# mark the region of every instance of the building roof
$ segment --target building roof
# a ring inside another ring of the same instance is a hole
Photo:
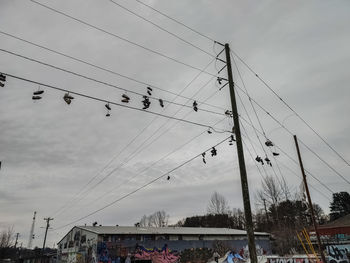
[[[77,226],[78,228],[98,234],[160,234],[195,235],[246,235],[246,231],[242,230],[225,228],[215,228],[193,227],[162,227],[158,228],[154,227],[142,227],[120,226]],[[270,234],[261,232],[255,232],[255,235],[266,236]]]
[[[333,221],[325,224],[324,225],[320,225],[319,228],[328,228],[345,227],[350,227],[350,214],[347,214],[349,215],[344,216]]]

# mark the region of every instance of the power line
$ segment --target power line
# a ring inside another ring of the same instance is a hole
[[[46,46],[41,45],[25,39],[8,33],[0,30],[0,34],[2,34],[15,39],[23,42],[37,47],[53,53],[73,60],[84,64],[98,69],[118,76],[135,82],[143,85],[152,87],[153,88],[185,99],[189,99],[190,98],[177,93],[161,88],[153,84],[148,83],[120,73],[110,69],[105,68],[90,62],[88,62],[85,60],[80,59],[59,51],[52,49]],[[220,107],[199,101],[197,102],[199,102],[204,105],[205,105],[220,109],[224,109]]]
[[[293,175],[294,175],[300,179],[302,179],[303,178],[296,173],[296,172],[286,165],[281,162],[280,162],[283,166],[293,173]],[[282,149],[278,146],[276,145],[277,148],[282,152],[291,160],[295,163],[297,164],[297,162],[289,155]],[[310,184],[310,188],[311,187],[316,191],[322,195],[329,200],[330,200],[330,198],[326,196],[326,195],[315,187]],[[254,151],[254,147],[243,124],[242,125],[242,126],[245,132],[245,136],[247,137],[251,144]],[[315,179],[314,175],[312,175],[308,170],[307,173],[311,175]],[[329,189],[325,188],[333,193],[334,193],[331,189],[327,188]],[[254,159],[253,160],[253,161],[257,167],[259,169]],[[260,169],[259,171],[261,175],[262,176]],[[251,155],[250,151],[249,154]],[[245,122],[247,122],[246,119]],[[248,149],[247,149],[248,151],[250,150]],[[283,179],[285,178],[283,177],[282,177]],[[324,184],[323,186],[325,186]],[[317,178],[316,179],[317,181]]]
[[[240,91],[241,91],[253,102],[262,110],[269,116],[285,130],[291,135],[293,135],[293,133],[286,127],[276,118],[269,112],[263,107],[255,100],[241,88],[236,84],[236,85]],[[346,179],[343,175],[334,168],[326,161],[319,155],[309,147],[306,143],[299,139],[298,139],[301,143],[302,144],[312,153],[328,167],[346,182],[350,185],[350,181]]]
[[[118,106],[143,112],[148,113],[166,118],[168,118],[181,121],[186,123],[195,125],[212,129],[215,131],[217,130],[215,129],[209,125],[207,125],[199,123],[192,121],[182,119],[155,112],[151,111],[147,111],[142,109],[114,102],[85,94],[72,91],[65,89],[60,88],[50,85],[35,81],[25,78],[20,77],[10,74],[3,72],[2,72],[4,75],[17,79],[46,87],[49,88],[65,92],[86,98],[94,100],[101,102],[107,103]],[[231,132],[229,131],[221,131],[224,132]]]
[[[236,52],[232,50],[232,53],[247,67],[249,71],[255,75],[275,96],[290,110],[310,129],[330,148],[333,152],[349,166],[350,166],[350,163],[337,151],[327,142],[325,138],[324,138],[304,119],[285,101],[280,97],[274,89],[261,77],[241,58]]]
[[[55,230],[57,230],[65,227],[78,222],[105,209],[126,198],[143,189],[157,181],[166,176],[170,174],[189,163],[195,159],[203,155],[201,154],[212,149],[212,147],[216,147],[229,139],[231,137],[228,137],[226,138],[215,145],[200,153],[196,155],[188,160],[184,162],[167,172],[146,183],[132,191],[115,200],[100,208],[84,216],[69,223],[54,229]]]
[[[110,83],[92,78],[82,74],[69,70],[41,61],[16,53],[7,50],[1,49],[0,50],[0,51],[19,57],[39,64],[65,72],[94,82],[110,87],[123,91],[127,91],[133,94],[135,94],[142,97],[145,95],[144,94],[126,89]],[[162,100],[165,102],[184,107],[193,108],[190,106],[186,105],[174,102],[175,101]],[[223,113],[219,113],[217,112],[205,109],[201,109],[201,111],[209,112],[214,114],[223,115]],[[160,98],[156,98],[152,96],[148,96],[149,98],[154,100],[159,101]]]
[[[221,44],[208,36],[203,34],[196,30],[177,20],[162,12],[156,9],[151,6],[146,4],[139,0],[134,0],[141,4],[164,16],[177,23],[185,27],[203,37],[216,43]],[[346,164],[350,165],[335,149],[331,146],[309,125],[302,119],[300,115],[298,115],[295,111],[291,109],[295,115],[296,114],[299,118],[301,118],[304,123],[312,130],[316,133],[319,138],[323,141],[343,160]],[[270,88],[268,84],[262,79],[261,79],[259,75],[253,71],[251,67],[239,56],[238,57],[237,53],[232,50],[231,50],[240,61],[257,77],[264,83],[264,85]],[[278,95],[278,94],[273,91],[278,98],[286,104],[286,102],[281,99]],[[269,113],[267,114],[272,117]],[[283,125],[281,126],[285,128]],[[289,107],[289,105],[286,106]]]
[[[335,193],[326,185],[310,172],[307,170],[305,170],[306,172],[322,185],[328,190],[332,193]],[[288,154],[280,147],[276,144],[274,144],[275,148],[276,146],[278,150],[282,152],[291,160],[296,164],[298,165],[297,161],[294,159]],[[245,121],[249,126],[250,124],[250,123],[242,117],[240,118]],[[261,134],[262,134],[259,130],[252,126],[250,126],[254,129]]]
[[[87,204],[91,205],[104,197],[120,188],[122,186],[128,183],[135,178],[141,175],[151,168],[156,164],[173,154],[181,149],[196,139],[200,136],[206,133],[206,131],[202,131],[204,132],[201,132],[197,135],[193,137],[189,140],[183,144],[167,154],[161,158],[154,162],[149,166],[137,172],[137,174],[120,184],[116,187],[114,187],[104,193],[92,201]],[[220,120],[213,125],[211,126],[215,126],[227,118],[225,117],[225,118]],[[111,173],[116,172],[114,168],[111,172]],[[126,163],[130,161],[130,159],[126,161]],[[119,166],[116,168],[118,169],[121,167]],[[147,145],[145,148],[149,147]],[[142,149],[140,152],[144,151]],[[155,140],[159,138],[157,136],[157,138]],[[134,158],[135,156],[131,157]],[[124,161],[123,166],[125,163]],[[153,142],[154,141],[150,142],[153,143]],[[78,200],[79,201],[82,199]]]
[[[155,131],[138,147],[130,154],[124,159],[124,161],[111,171],[106,174],[103,178],[94,185],[88,189],[87,189],[81,194],[87,193],[88,191],[88,193],[85,197],[91,193],[90,191],[95,188],[108,178],[110,176],[117,171],[122,167],[128,163],[143,151],[146,149],[166,133],[175,126],[178,122],[175,123],[164,131],[158,136],[145,146],[144,146],[146,142],[148,142],[153,136],[157,134],[159,130],[165,126],[168,122],[170,120],[168,120]],[[196,96],[200,91],[210,83],[210,80],[200,88],[192,97]],[[207,97],[204,101],[205,102],[206,101],[215,95],[218,91],[215,91],[214,93]],[[182,117],[183,118],[187,117],[189,114],[193,113],[193,110],[192,110]],[[192,82],[196,77],[182,90],[183,92]],[[180,108],[179,110],[175,112],[172,116],[174,116],[182,109]],[[79,199],[76,201],[78,202],[85,198],[83,197]],[[215,127],[217,123],[211,126]],[[153,119],[151,123],[150,124],[155,120]],[[150,126],[149,124],[146,128]],[[225,116],[224,120],[227,117]],[[135,137],[133,140],[134,141]]]
[[[235,51],[231,49],[230,51],[247,67],[249,71],[255,75],[278,99],[282,101],[282,103],[286,105],[299,119],[315,133],[331,150],[341,159],[350,167],[350,163],[337,151],[314,129],[313,129],[311,125],[306,122],[296,111],[279,96],[275,90],[273,90],[271,86],[250,67]],[[160,14],[181,25],[194,32],[203,37],[216,43],[221,44],[212,38],[206,35],[205,35],[198,31],[173,18],[166,14],[156,9],[151,6],[146,4],[139,0],[134,0],[137,2],[147,7]]]
[[[171,35],[189,45],[197,49],[210,56],[211,57],[215,57],[210,53],[188,41],[176,34],[153,22],[150,20],[140,15],[124,6],[112,0],[108,0],[115,5],[116,5],[130,13],[147,22],[151,24],[161,30]]]
[[[199,68],[186,63],[157,51],[153,50],[142,45],[125,38],[113,33],[106,30],[102,28],[98,27],[80,19],[74,17],[63,12],[38,2],[34,0],[29,0],[32,2],[43,7],[61,15],[62,15],[82,24],[109,35],[124,41],[128,43],[143,49],[147,51],[158,55],[173,61],[179,64],[181,64],[190,68],[200,71],[200,69]],[[204,73],[214,76],[216,76],[211,73],[207,72]]]
[[[256,110],[249,96],[249,102],[252,108],[264,136],[267,141],[268,139],[264,129]],[[249,94],[249,93],[244,81],[237,64],[234,58],[230,52],[230,56],[231,56],[238,73],[239,77],[246,92],[248,96]],[[283,175],[277,162],[277,160],[273,154],[271,149],[269,148],[271,155],[274,159],[282,180],[285,180]],[[241,102],[251,124],[253,124],[248,112],[238,92],[237,94]],[[267,159],[267,154],[263,146],[257,133],[254,128],[255,133],[264,152]],[[272,170],[281,186],[282,186],[282,182],[280,181],[276,172],[273,165],[272,167],[271,165]]]
[[[82,195],[95,188],[106,179],[113,173],[129,162],[131,160],[137,156],[138,155],[133,153],[138,152],[139,155],[140,152],[141,152],[165,133],[166,131],[164,132],[150,143],[147,146],[143,147],[143,145],[159,131],[167,122],[160,127],[149,137],[133,152],[126,157],[123,163],[122,163],[111,171],[106,175],[98,182],[93,186],[83,192]],[[172,102],[186,90],[201,74],[203,71],[207,69],[212,62],[208,64],[190,81],[172,101]],[[149,127],[153,124],[153,123],[158,117],[157,115],[142,131],[135,136],[132,140],[118,155],[118,156],[134,141]],[[187,102],[192,100],[194,96],[196,96],[203,88],[207,86],[212,79],[210,79],[207,83],[202,86],[191,98],[189,98]],[[78,202],[88,195],[88,194],[92,192],[90,191],[87,195],[83,196],[76,201]],[[181,108],[176,112],[171,116],[175,116],[181,109]],[[209,96],[203,103],[208,100],[211,96]],[[169,104],[163,109],[165,110],[169,105]],[[112,162],[117,156],[111,160]],[[99,175],[97,175],[93,177],[95,178]],[[217,93],[215,91],[215,93],[213,95]],[[193,112],[192,110],[189,112]],[[89,184],[85,185],[88,186]],[[63,209],[61,212],[64,211]],[[90,182],[92,181],[91,179]],[[77,194],[76,197],[78,196]]]
[[[134,0],[137,2],[147,7],[169,19],[183,26],[199,35],[211,41],[216,42],[214,39],[208,36],[203,34],[196,30],[191,27],[190,27],[183,23],[178,20],[177,20],[162,12],[143,2],[138,0]]]

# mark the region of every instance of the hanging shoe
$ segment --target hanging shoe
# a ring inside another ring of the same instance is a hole
[[[276,152],[271,153],[274,155],[272,156],[279,156],[280,154]]]
[[[198,110],[198,106],[197,108],[198,105],[196,101],[194,101],[193,104],[193,108],[196,113]]]
[[[108,102],[106,105],[105,103],[105,106],[109,112],[111,109],[111,108]]]
[[[219,84],[220,86],[222,83],[222,81],[223,79],[219,77],[217,77],[217,81]]]
[[[216,151],[215,147],[212,147],[211,154],[211,156],[216,156],[217,154],[217,149]]]
[[[40,95],[44,93],[44,90],[40,90],[33,92],[33,95]]]
[[[266,146],[271,147],[275,145],[269,140],[268,139],[265,143]]]
[[[125,94],[123,94],[122,97],[124,99],[120,100],[124,103],[129,103],[130,99],[130,97]]]
[[[43,97],[39,96],[32,96],[32,99],[35,100],[39,100]]]
[[[202,160],[205,165],[206,163],[205,157],[206,153],[204,151],[202,154]]]
[[[63,98],[65,102],[69,105],[74,98],[74,96],[73,98],[70,94],[69,96],[69,93],[65,93],[64,97]]]
[[[163,107],[164,107],[164,103],[162,99],[159,99],[160,106]]]

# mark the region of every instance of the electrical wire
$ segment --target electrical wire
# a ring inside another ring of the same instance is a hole
[[[162,53],[146,47],[130,40],[108,31],[100,27],[98,27],[87,22],[72,16],[56,9],[41,3],[34,0],[28,0],[34,3],[52,11],[56,13],[64,16],[82,24],[104,33],[119,39],[123,41],[143,49],[149,52],[153,53],[170,60],[193,69],[199,71],[201,70],[197,67],[191,65],[169,56]],[[204,73],[214,76],[216,76],[211,73],[207,72]]]
[[[170,128],[165,131],[159,136],[150,143],[144,147],[143,147],[147,141],[153,137],[167,122],[166,122],[154,132],[137,148],[130,154],[126,157],[124,161],[106,175],[99,181],[94,185],[88,189],[85,190],[82,194],[82,195],[75,203],[79,202],[90,194],[92,189],[94,189],[115,172],[117,171],[126,164],[134,158],[150,145],[153,143],[168,131]],[[181,94],[201,75],[201,71],[184,87],[180,93]],[[200,91],[208,85],[212,79],[212,77],[208,82],[201,87],[186,103],[193,100],[192,99],[192,98],[197,95]],[[132,140],[133,141],[142,134],[143,134],[143,131],[147,129],[157,118],[157,116]],[[218,92],[216,90],[216,92],[204,100],[206,101],[202,102],[204,103]],[[204,67],[202,71],[204,71],[212,62],[209,63],[209,64]],[[176,112],[171,116],[175,116],[181,109],[181,108]],[[193,113],[192,109],[189,113]],[[131,144],[129,144],[122,150],[123,151],[126,147]],[[176,97],[172,100],[174,101],[177,97]],[[167,105],[164,110],[169,106]],[[184,116],[188,116],[190,114],[188,114]],[[84,196],[82,196],[86,193],[88,193]],[[62,209],[61,213],[64,211]],[[217,132],[219,131],[213,130]],[[93,177],[96,178],[97,176]]]
[[[159,130],[165,126],[168,122],[169,121],[167,121],[162,125],[155,131],[140,145],[131,153],[126,157],[122,163],[121,163],[115,168],[106,174],[106,175],[90,188],[85,190],[83,194],[88,193],[86,195],[76,201],[78,202],[85,198],[90,194],[92,189],[96,188],[99,185],[114,173],[128,163],[151,145],[153,144],[166,133],[174,127],[179,122],[175,122],[172,126],[168,128],[164,131],[158,136],[145,146],[144,146],[151,138],[157,134]],[[210,83],[211,79],[206,83],[193,95],[193,97],[195,96],[204,88]],[[216,91],[205,99],[204,102],[213,97],[218,91]],[[182,117],[182,119],[186,117],[194,111],[192,110]],[[172,116],[174,116],[182,109],[180,108],[179,110],[175,112]],[[217,130],[213,128],[216,124],[215,123],[212,127],[213,131],[218,132]],[[187,85],[184,89],[186,89]],[[225,118],[227,118],[226,115]],[[100,199],[99,197],[98,200]]]
[[[140,176],[153,167],[158,163],[163,160],[175,153],[202,135],[206,133],[206,131],[203,131],[198,134],[180,146],[170,152],[156,161],[151,164],[151,165],[136,172],[136,174],[130,178],[120,184],[116,187],[111,188],[110,190],[106,191],[101,195],[92,201],[90,201],[86,204],[89,205],[89,206],[100,200],[104,197],[114,192],[122,186],[127,184],[137,177]],[[227,118],[225,117],[217,122],[213,125],[214,127],[221,122]]]
[[[147,7],[169,19],[179,24],[197,34],[211,41],[216,42],[218,42],[214,40],[214,39],[208,36],[203,34],[196,30],[191,27],[190,27],[176,19],[173,18],[163,12],[160,11],[145,3],[139,0],[134,0],[137,2]]]
[[[319,155],[313,150],[304,142],[302,140],[298,139],[298,140],[303,145],[312,153],[329,168],[338,176],[343,179],[346,183],[350,184],[350,181],[347,179],[339,172],[334,168],[326,161]],[[255,100],[251,97],[241,88],[236,84],[236,87],[241,91],[248,97],[249,97],[252,102],[253,102],[262,110],[269,116],[286,131],[291,135],[294,135],[288,128],[283,125],[283,123],[282,123],[269,112],[263,107]]]
[[[8,73],[2,72],[4,75],[20,80],[43,86],[48,88],[57,90],[70,93],[71,94],[82,97],[94,100],[101,102],[107,103],[118,106],[143,112],[163,117],[181,121],[185,123],[213,129],[214,130],[210,125],[203,124],[192,121],[182,119],[155,112],[151,111],[148,111],[138,108],[122,104],[108,100],[76,92],[65,89],[60,88],[50,85],[35,81],[29,79],[16,76]],[[223,132],[225,132],[224,129]]]
[[[335,193],[330,188],[321,181],[314,175],[309,171],[305,169],[304,169],[305,171],[329,191],[332,193]],[[276,144],[275,143],[276,148],[284,154],[291,160],[296,164],[298,165],[298,162],[288,154],[280,147]],[[250,125],[250,123],[242,117],[240,118],[249,125]],[[261,133],[262,134],[261,132],[254,127],[252,127],[252,128],[257,130],[257,132]],[[300,141],[299,138],[298,140]]]
[[[341,160],[349,166],[350,166],[350,163],[337,151],[329,144],[325,138],[324,138],[303,118],[284,100],[281,97],[269,84],[252,69],[236,52],[231,49],[232,54],[233,54],[247,67],[249,71],[255,75],[275,96],[290,110],[315,134],[338,156]]]
[[[252,108],[264,136],[267,141],[268,139],[264,130],[263,126],[252,101],[251,101],[249,93],[244,81],[237,64],[232,54],[230,54],[234,63],[236,69],[238,73],[239,77],[246,92],[246,93],[249,97],[249,102]],[[283,175],[278,164],[277,160],[273,154],[271,149],[269,148],[271,155],[275,161],[277,167],[281,178],[283,179],[281,180],[285,180]],[[252,125],[253,125],[252,121],[246,108],[238,92],[237,93],[237,94],[244,109],[248,117],[248,118]],[[267,154],[262,143],[261,142],[259,137],[257,133],[254,128],[255,133],[264,152],[267,159]],[[278,177],[278,176],[274,168],[274,166],[271,166],[272,170],[281,186],[282,188],[282,183]]]
[[[80,77],[88,80],[97,83],[110,87],[123,91],[127,91],[133,94],[143,97],[145,95],[144,94],[126,89],[110,83],[93,78],[87,76],[82,74],[53,65],[45,62],[41,61],[16,53],[3,49],[0,48],[0,51],[31,61],[54,69]],[[167,100],[162,100],[167,103],[170,103],[179,106],[190,108],[193,108],[190,106],[186,105]],[[221,113],[205,109],[201,109],[201,111],[204,111],[210,113],[221,115],[223,115],[223,113]],[[161,98],[156,98],[152,96],[146,96],[152,99],[157,101]]]
[[[183,26],[201,36],[205,38],[214,42],[223,45],[212,38],[200,32],[173,18],[166,14],[139,0],[134,0],[137,2],[145,6],[175,22]],[[268,86],[266,82],[261,79],[260,78],[251,68],[243,59],[238,56],[236,52],[234,52],[231,48],[231,52],[233,52],[238,59],[257,77],[267,86]],[[338,152],[317,133],[316,133],[321,139],[323,141],[343,160],[346,164],[350,165]],[[305,124],[311,129],[315,132],[313,128],[310,126],[304,121]],[[301,118],[301,117],[294,112],[297,116]],[[276,93],[275,95],[279,97]],[[285,103],[283,100],[282,101]]]
[[[105,68],[90,62],[88,62],[85,60],[80,59],[59,51],[52,49],[46,46],[41,45],[25,39],[6,32],[0,30],[0,34],[2,34],[15,39],[31,45],[45,50],[53,53],[73,60],[84,64],[98,69],[118,76],[143,85],[152,87],[152,88],[180,97],[185,99],[189,99],[190,98],[177,93],[161,88],[153,84],[148,83],[134,78],[120,73],[110,69]],[[201,102],[202,101],[197,101],[204,105],[219,109],[224,110],[223,108],[210,104]]]
[[[302,177],[300,176],[293,170],[288,166],[280,162],[280,164],[284,166],[284,167],[290,171],[297,177],[302,180]],[[322,195],[326,198],[331,201],[332,200],[321,191],[319,190],[310,183],[309,182],[309,186]],[[244,130],[244,133],[242,133],[243,136],[247,138],[250,142],[253,147],[253,144],[249,137],[247,132],[242,123],[241,122],[241,126]],[[287,156],[286,152],[282,150],[282,149],[277,146],[278,149],[282,152],[291,160],[297,165],[299,164],[289,155]],[[258,167],[254,159],[253,157],[253,161],[257,167]],[[307,173],[311,175],[309,171],[306,171]],[[326,189],[329,190],[333,193],[334,192],[330,189]],[[244,144],[245,144],[243,140],[242,140]],[[283,179],[285,178],[283,177],[282,177]],[[259,171],[261,174],[260,170]],[[263,177],[262,174],[261,176]],[[250,154],[251,156],[251,153]]]
[[[188,41],[176,34],[153,22],[150,20],[140,15],[126,7],[112,0],[109,0],[110,2],[119,7],[136,16],[141,19],[151,24],[161,30],[171,35],[189,45],[193,47],[214,58],[215,56],[194,44]]]
[[[229,139],[231,137],[228,137],[211,147],[204,151],[202,151],[198,154],[177,166],[172,169],[169,171],[155,178],[139,187],[132,191],[118,198],[98,209],[92,212],[73,221],[62,226],[55,228],[54,230],[62,229],[63,228],[76,223],[109,207],[121,201],[126,198],[143,189],[159,180],[164,177],[170,174],[189,163],[195,159],[201,156],[203,152],[209,151],[212,147],[216,147]]]

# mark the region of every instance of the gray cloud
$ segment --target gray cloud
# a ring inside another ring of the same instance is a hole
[[[99,208],[205,150],[226,136],[221,134],[203,135],[127,183],[130,178],[137,175],[155,162],[204,130],[190,125],[158,118],[122,153],[123,148],[153,120],[154,116],[113,106],[111,118],[106,118],[104,104],[77,97],[70,106],[66,105],[62,99],[63,93],[45,89],[44,99],[34,103],[30,96],[37,86],[9,78],[5,88],[0,89],[0,159],[4,162],[0,174],[0,226],[14,225],[15,232],[21,232],[21,242],[27,243],[33,211],[38,211],[35,245],[42,245],[44,218],[75,198],[80,189],[114,157],[114,162],[94,182],[129,159],[130,155],[151,135],[150,142],[168,128],[165,134],[115,172],[79,203],[56,217],[51,226],[56,228]],[[194,3],[187,1],[147,1],[153,6],[220,41],[229,43],[274,89],[349,161],[350,157],[348,136],[350,129],[347,114],[349,110],[348,68],[350,64],[349,2],[309,1],[202,1]],[[0,30],[7,32],[160,87],[178,93],[190,82],[197,72],[58,15],[28,1],[13,1],[5,0],[0,3]],[[229,147],[227,143],[217,148],[219,155],[214,158],[209,157],[205,166],[200,158],[173,173],[170,181],[163,179],[113,206],[80,222],[90,224],[94,221],[104,224],[132,225],[143,215],[162,208],[170,214],[172,223],[186,216],[205,213],[208,200],[212,192],[216,190],[226,195],[231,207],[242,207],[239,174],[235,147]],[[210,57],[129,14],[107,1],[42,1],[47,4],[114,33],[200,68],[210,63]],[[6,72],[118,102],[123,92],[0,52],[0,71]],[[348,178],[349,167],[341,161],[306,127],[245,68],[237,61],[240,70],[250,94],[300,138]],[[145,86],[73,61],[7,37],[0,34],[1,48],[28,56],[139,92],[145,93]],[[132,1],[121,3],[210,52],[213,48],[212,43]],[[348,191],[350,187],[302,146],[302,151],[305,167],[335,191]],[[258,113],[267,135],[295,159],[296,155],[292,138],[258,108]],[[210,77],[203,74],[182,94],[189,97],[201,90],[194,98],[204,100],[217,89],[214,82],[202,89]],[[298,189],[301,180],[283,166],[289,167],[299,176],[299,167],[282,154],[279,159],[281,170],[291,188]],[[259,189],[261,176],[247,151],[246,158],[252,203],[255,191]],[[221,117],[200,112],[187,115],[185,119],[212,124],[219,121]],[[224,108],[230,108],[229,92],[224,89],[207,102]],[[61,238],[69,227],[49,232],[49,246]],[[312,197],[328,212],[329,200],[312,189]],[[252,130],[245,125],[258,153],[264,155]],[[254,124],[258,125],[247,99],[240,93]],[[310,177],[310,182],[330,198],[331,194]],[[154,95],[173,100],[172,95],[155,90]],[[171,105],[164,113],[172,116],[179,108]],[[217,127],[230,130],[232,124],[226,120]],[[133,96],[131,105],[140,107],[141,103]],[[177,116],[184,117],[190,110],[185,108]],[[239,112],[247,119],[243,107],[239,103]],[[237,73],[234,69],[236,83],[241,86]],[[151,109],[160,112],[159,108],[152,104]],[[186,103],[185,99],[177,98],[178,103]],[[212,64],[207,71],[216,72]],[[97,201],[106,191],[111,193]],[[248,150],[255,153],[247,140]],[[267,169],[268,174],[274,174],[271,169]]]

